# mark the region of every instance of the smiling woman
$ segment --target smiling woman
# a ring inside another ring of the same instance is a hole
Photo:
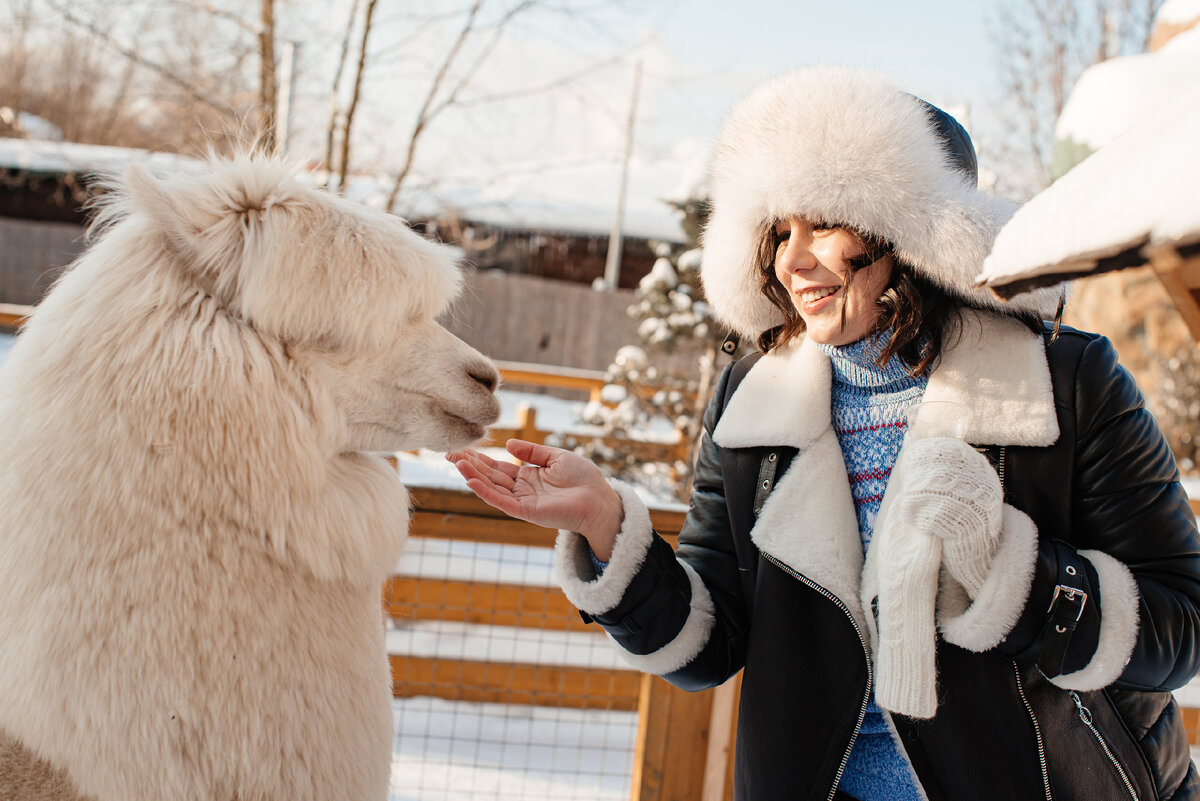
[[[820,344],[843,345],[860,340],[874,329],[880,316],[876,301],[881,295],[891,275],[893,260],[890,254],[870,249],[862,237],[849,228],[811,221],[804,217],[792,216],[775,224],[773,228],[774,254],[774,278],[785,291],[796,310],[810,339]]]
[[[688,514],[675,551],[654,532],[636,494],[575,454],[510,440],[521,467],[466,451],[451,456],[477,495],[510,515],[560,529],[555,567],[566,596],[620,646],[626,661],[686,689],[704,689],[743,672],[735,767],[736,801],[792,797],[895,801],[1063,797],[1200,799],[1200,784],[1171,694],[1200,669],[1200,539],[1165,441],[1107,340],[1046,322],[1057,315],[1061,293],[1044,289],[1005,304],[973,284],[997,231],[1015,208],[978,190],[974,146],[957,120],[877,75],[829,67],[800,70],[765,83],[733,109],[716,146],[702,272],[705,294],[720,319],[761,349],[726,368],[707,410]],[[907,414],[919,402],[926,408],[966,407],[963,436],[906,436]]]

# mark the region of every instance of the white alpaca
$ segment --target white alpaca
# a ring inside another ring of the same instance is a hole
[[[131,167],[102,214],[101,236],[55,287],[23,331],[0,374],[0,439],[7,455],[0,467],[0,798],[17,800],[86,798],[98,801],[379,801],[387,795],[392,743],[391,695],[379,587],[398,558],[407,530],[408,496],[391,467],[371,451],[459,447],[479,437],[498,416],[497,373],[488,361],[433,321],[458,291],[462,279],[449,249],[423,240],[395,218],[303,186],[275,161],[243,157],[208,165],[204,174],[158,179]]]

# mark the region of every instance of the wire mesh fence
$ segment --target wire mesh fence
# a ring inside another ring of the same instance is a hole
[[[397,801],[470,801],[474,799],[628,799],[637,733],[638,675],[622,665],[604,636],[586,627],[552,582],[550,547],[418,537],[411,539],[404,560],[383,591],[389,621],[388,648],[392,658],[395,727],[391,799]]]

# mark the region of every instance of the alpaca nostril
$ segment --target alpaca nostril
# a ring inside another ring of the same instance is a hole
[[[489,365],[479,365],[468,368],[468,375],[475,381],[491,392],[495,392],[499,382],[499,375],[497,371]]]

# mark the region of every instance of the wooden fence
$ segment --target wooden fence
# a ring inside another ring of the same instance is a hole
[[[394,655],[390,656],[396,697],[427,695],[449,700],[509,703],[639,712],[631,795],[632,801],[715,801],[732,797],[732,751],[737,681],[708,692],[686,693],[657,678],[628,669],[462,660]],[[386,616],[399,621],[446,621],[601,634],[597,626],[586,626],[558,588],[438,577],[395,575],[384,586],[382,596]],[[414,487],[410,537],[552,548],[555,536],[553,531],[509,518],[466,492],[447,489]],[[679,511],[653,510],[650,515],[655,528],[673,545],[685,516]]]

